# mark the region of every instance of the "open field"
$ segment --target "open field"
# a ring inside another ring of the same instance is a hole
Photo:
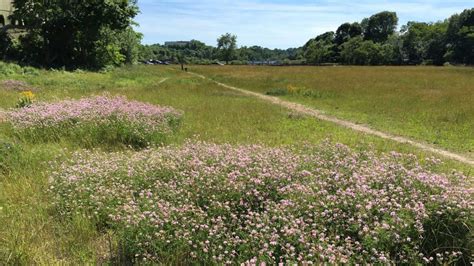
[[[408,137],[469,156],[474,159],[474,85],[474,68],[398,67],[257,67],[235,66],[218,67],[214,66],[192,66],[191,70],[216,80],[230,85],[264,94],[274,95],[318,109],[340,118],[367,125],[373,128],[399,135]]]
[[[305,144],[318,144],[326,140],[345,144],[357,151],[373,150],[377,153],[393,151],[417,154],[422,166],[436,173],[449,173],[456,169],[472,177],[472,167],[448,160],[443,165],[431,166],[431,154],[420,151],[412,147],[357,133],[330,123],[316,120],[218,86],[212,82],[200,79],[170,67],[139,66],[119,69],[106,73],[44,71],[34,74],[4,76],[0,79],[24,80],[33,88],[37,101],[51,101],[95,95],[124,95],[129,99],[176,108],[184,113],[180,129],[166,140],[166,144],[181,145],[191,139],[215,143],[246,144],[259,144],[270,147],[294,146],[299,148]],[[288,93],[280,97],[313,106],[335,115],[395,133],[431,143],[471,156],[474,148],[474,87],[474,69],[405,68],[301,68],[197,67],[193,66],[192,70],[236,86],[264,93],[276,88],[284,88]],[[9,124],[3,122],[0,126],[0,145],[7,143],[15,148],[2,162],[8,167],[0,172],[0,262],[26,264],[76,264],[105,262],[116,253],[117,240],[112,230],[98,231],[92,221],[79,216],[64,220],[53,208],[54,196],[48,192],[50,174],[47,162],[56,159],[61,162],[74,157],[73,152],[84,147],[66,136],[52,142],[44,141],[38,142],[19,139]],[[6,109],[15,107],[19,96],[17,91],[0,87],[0,108]],[[128,151],[127,145],[106,145],[96,147],[103,151]]]

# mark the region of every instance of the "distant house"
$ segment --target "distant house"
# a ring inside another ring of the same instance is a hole
[[[0,0],[0,27],[2,27],[11,24],[16,24],[10,20],[10,15],[12,15],[13,11],[13,1],[11,0]]]
[[[190,41],[167,41],[169,42],[165,42],[165,46],[169,47],[174,46],[184,47],[185,46],[191,43]]]

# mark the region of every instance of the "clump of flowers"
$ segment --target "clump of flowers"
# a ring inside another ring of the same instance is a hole
[[[124,256],[134,262],[218,264],[296,263],[300,264],[327,263],[415,264],[432,262],[441,264],[466,263],[471,262],[473,208],[472,191],[467,177],[457,172],[449,176],[433,173],[418,164],[414,156],[395,153],[375,155],[371,152],[354,152],[345,146],[326,143],[318,147],[306,147],[302,149],[267,148],[260,146],[243,146],[217,145],[194,141],[178,146],[155,148],[133,153],[127,151],[109,154],[91,151],[79,151],[68,161],[61,164],[51,176],[51,190],[55,205],[62,215],[85,215],[96,221],[98,226],[115,229]]]
[[[131,101],[119,96],[112,97],[104,96],[96,96],[74,100],[66,100],[50,103],[34,103],[27,107],[6,112],[7,120],[13,125],[18,135],[35,140],[57,140],[63,137],[69,137],[88,146],[93,146],[98,143],[106,143],[111,144],[120,143],[137,147],[143,147],[152,142],[160,141],[178,127],[182,113],[170,107],[162,107],[136,101]]]
[[[16,106],[18,108],[30,107],[33,103],[34,102],[36,97],[35,94],[31,91],[24,91],[20,93],[20,98],[19,98],[17,103]]]

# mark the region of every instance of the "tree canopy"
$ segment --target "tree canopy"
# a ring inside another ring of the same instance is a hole
[[[226,61],[226,63],[233,59],[235,51],[237,47],[237,36],[229,33],[226,33],[218,38],[217,41],[217,48],[221,55],[222,60]]]
[[[109,64],[119,64],[127,61],[130,62],[134,60],[141,36],[135,33],[131,27],[133,19],[138,12],[138,8],[135,0],[91,0],[85,1],[73,0],[40,1],[26,0],[15,0],[13,4],[15,8],[11,19],[19,21],[26,32],[19,40],[17,56],[18,60],[30,64],[51,67],[59,67],[74,68],[78,67],[99,68]]]
[[[326,32],[308,41],[303,47],[303,53],[307,62],[311,64],[334,63],[368,65],[391,64],[428,64],[441,65],[447,62],[455,64],[474,64],[474,8],[465,10],[461,13],[454,15],[444,21],[429,23],[411,21],[401,27],[400,33],[396,31],[398,20],[396,13],[386,11],[375,14],[358,22],[351,23],[347,22],[338,27],[334,36],[332,32]]]

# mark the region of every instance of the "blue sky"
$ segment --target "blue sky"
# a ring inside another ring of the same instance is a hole
[[[137,0],[141,13],[134,19],[140,26],[136,29],[144,34],[143,42],[147,44],[160,43],[171,41],[196,39],[215,46],[217,37],[226,32],[235,33],[238,37],[238,46],[258,45],[271,48],[281,48],[298,47],[304,44],[308,39],[330,30],[335,31],[339,25],[345,22],[359,21],[375,13],[386,10],[397,12],[400,26],[409,21],[435,21],[444,19],[455,13],[459,13],[464,9],[474,7],[474,1],[406,0],[401,1],[337,0],[234,0]]]

